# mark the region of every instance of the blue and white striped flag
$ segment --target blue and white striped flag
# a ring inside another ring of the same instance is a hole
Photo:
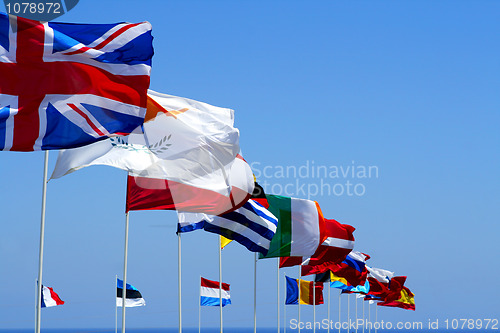
[[[197,229],[201,224],[206,231],[218,234],[230,239],[234,240],[246,247],[249,251],[256,252],[261,252],[264,256],[268,252],[271,240],[276,231],[278,221],[276,217],[256,201],[250,199],[240,208],[232,212],[218,216],[209,215],[197,213],[189,213],[179,212],[179,223],[178,230],[190,231]]]

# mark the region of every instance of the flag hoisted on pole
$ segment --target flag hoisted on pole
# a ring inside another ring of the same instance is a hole
[[[36,21],[0,13],[0,71],[2,75],[0,82],[0,151],[34,151],[80,147],[106,138],[117,133],[128,134],[142,125],[146,111],[146,93],[150,82],[151,60],[153,54],[151,26],[148,22],[133,24],[128,23],[108,24],[74,24]]]
[[[182,278],[181,271],[181,233],[177,232],[178,240],[178,326],[179,324],[178,333],[182,333],[182,302],[181,281],[181,276]]]
[[[127,274],[127,270],[128,248],[128,244],[129,222],[129,214],[127,211],[125,214],[125,228],[124,261],[124,266],[123,271],[124,269],[123,278],[122,300],[122,304],[126,304],[126,296]],[[122,306],[122,324],[121,333],[125,333],[125,312],[126,306]]]
[[[36,318],[35,327],[35,333],[40,333],[41,317],[42,284],[43,262],[44,239],[45,227],[46,192],[47,188],[48,161],[49,152],[45,150],[44,159],[43,184],[42,196],[41,219],[40,229],[39,252],[38,278],[37,293]]]
[[[256,252],[255,251],[254,258],[254,333],[258,332],[257,331],[257,317],[256,313],[257,303],[257,263],[258,257]]]
[[[222,254],[221,241],[221,237],[219,234],[218,238],[218,242],[219,262],[219,286],[220,314],[220,332],[223,333],[223,316],[222,307],[223,309],[222,302],[222,257],[221,252]]]

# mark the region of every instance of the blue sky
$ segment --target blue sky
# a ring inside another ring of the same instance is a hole
[[[422,321],[461,318],[500,318],[498,289],[494,287],[500,268],[493,263],[500,250],[499,236],[500,101],[498,94],[500,72],[498,36],[500,29],[498,1],[172,1],[83,0],[58,21],[79,23],[152,22],[155,52],[150,87],[159,92],[191,98],[235,110],[236,126],[240,129],[242,154],[260,175],[268,193],[282,194],[286,187],[296,197],[308,197],[319,202],[325,216],[356,227],[356,250],[371,254],[370,265],[408,276],[406,285],[416,294],[417,312],[380,307],[377,318],[387,321]],[[114,327],[114,275],[122,276],[126,172],[108,167],[91,167],[49,182],[43,282],[57,291],[66,305],[42,310],[42,327],[59,328]],[[0,246],[2,301],[0,305],[0,328],[28,328],[34,326],[35,286],[37,275],[43,153],[1,152],[0,169],[4,177],[0,194]],[[148,306],[127,310],[127,327],[177,327],[177,260],[176,215],[172,212],[131,212],[128,280],[142,292]],[[184,326],[197,327],[199,276],[217,280],[217,236],[199,231],[183,236],[183,294]],[[226,326],[253,326],[253,253],[234,243],[223,250],[223,281],[231,284],[233,305],[224,308]],[[276,259],[258,262],[258,326],[276,326]],[[356,175],[312,177],[312,164],[329,170],[374,167],[371,177]],[[203,325],[218,326],[217,309],[207,308],[202,311]],[[298,169],[311,171],[304,177],[283,177],[275,172],[281,168]],[[338,292],[332,289],[332,319],[338,312]],[[283,274],[297,275],[296,268],[281,271],[281,298],[283,294]],[[303,309],[301,320],[312,321],[312,309]],[[326,306],[319,306],[316,319],[326,318]],[[58,153],[50,152],[50,172]],[[287,319],[297,310],[288,306]]]

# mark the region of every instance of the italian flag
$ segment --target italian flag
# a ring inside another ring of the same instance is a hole
[[[278,218],[277,230],[271,241],[270,248],[265,258],[291,256],[296,256],[309,257],[313,255],[321,243],[327,238],[324,218],[318,203],[310,200],[293,198],[274,195],[266,195],[269,206],[268,210]]]

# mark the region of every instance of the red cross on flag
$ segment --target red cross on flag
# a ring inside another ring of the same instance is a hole
[[[114,134],[129,134],[142,124],[145,115],[147,94],[153,51],[152,45],[151,26],[148,22],[133,24],[128,23],[110,24],[73,24],[35,21],[0,13],[0,150],[23,151],[45,150],[78,147],[104,139]]]

